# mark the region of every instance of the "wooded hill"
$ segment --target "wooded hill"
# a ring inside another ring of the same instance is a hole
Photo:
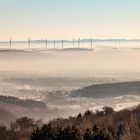
[[[102,111],[96,111],[94,114],[92,111],[88,110],[83,114],[79,113],[78,115],[74,117],[70,117],[66,119],[61,118],[55,119],[45,124],[41,121],[40,120],[36,121],[27,117],[20,118],[16,120],[17,121],[11,123],[11,127],[8,129],[4,126],[0,126],[0,140],[140,140],[140,105],[137,107],[116,112],[110,107],[104,107]]]

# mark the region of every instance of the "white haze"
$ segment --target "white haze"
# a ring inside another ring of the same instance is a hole
[[[28,49],[20,50],[16,48],[12,50],[7,50],[3,48],[0,51],[0,95],[16,96],[21,99],[29,99],[40,100],[46,103],[48,108],[54,112],[54,116],[51,117],[57,117],[73,115],[86,110],[86,109],[90,109],[94,111],[101,108],[106,105],[112,106],[117,110],[136,105],[140,103],[140,96],[134,94],[116,97],[107,97],[103,99],[90,98],[82,97],[71,97],[71,90],[78,89],[90,85],[94,84],[113,83],[129,81],[140,81],[140,52],[138,43],[133,45],[128,43],[121,46],[117,46],[117,50],[112,44],[109,47],[108,44],[96,46],[95,45],[93,50],[89,49],[56,49]]]

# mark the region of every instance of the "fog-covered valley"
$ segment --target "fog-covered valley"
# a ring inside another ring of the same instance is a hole
[[[67,117],[71,115],[75,115],[79,112],[83,112],[88,109],[95,111],[102,108],[104,106],[112,106],[115,110],[119,110],[125,108],[134,106],[140,103],[140,82],[140,67],[139,63],[140,59],[140,51],[138,47],[132,48],[120,48],[116,49],[109,47],[97,47],[93,49],[85,49],[81,48],[71,49],[58,49],[48,50],[42,49],[38,50],[34,49],[20,50],[15,49],[11,50],[1,49],[0,52],[0,95],[5,96],[12,96],[16,97],[20,99],[40,101],[46,104],[46,108],[42,110],[30,112],[30,109],[21,114],[22,115],[28,115],[46,120],[52,119],[58,117]],[[1,107],[3,107],[3,103],[1,101]],[[20,116],[20,112],[19,111],[18,116]],[[8,111],[7,107],[4,108]],[[12,105],[11,108],[12,111]]]

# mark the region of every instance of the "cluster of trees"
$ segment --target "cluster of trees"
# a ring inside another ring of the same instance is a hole
[[[77,128],[73,125],[74,126],[69,126],[65,128],[63,128],[60,126],[58,126],[54,128],[53,129],[49,123],[48,125],[44,125],[41,129],[37,128],[32,134],[31,136],[31,140],[112,140],[111,132],[110,132],[106,129],[105,128],[101,129],[98,128],[97,125],[94,125],[92,130],[91,130],[87,128],[83,133]]]
[[[1,125],[0,126],[0,140],[140,140],[140,106],[138,106],[132,109],[127,109],[117,112],[116,112],[110,107],[104,107],[102,111],[98,111],[95,113],[91,112],[93,111],[88,110],[83,114],[79,113],[76,117],[70,117],[67,119],[55,119],[46,124],[44,124],[41,120],[35,121],[32,119],[27,117],[23,117],[18,119],[14,122],[12,122],[10,128],[6,128],[5,126]]]
[[[1,124],[0,127],[0,140],[29,140],[31,135],[33,131],[34,130],[38,127],[41,127],[43,124],[42,120],[39,120],[35,121],[31,118],[27,117],[20,117],[22,118],[18,118],[16,121],[12,122],[11,123],[9,127],[7,127]]]
[[[89,110],[87,111],[83,114],[79,113],[78,116],[74,117],[70,117],[67,119],[56,119],[50,122],[46,125],[43,125],[41,128],[37,127],[32,134],[30,140],[127,140],[139,140],[140,138],[140,106],[136,106],[138,107],[131,109],[127,109],[117,112],[116,112],[110,107],[104,107],[102,111],[98,111],[95,113]]]

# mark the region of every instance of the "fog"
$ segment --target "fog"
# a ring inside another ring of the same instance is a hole
[[[25,71],[36,72],[42,74],[42,73],[49,74],[56,74],[67,75],[71,74],[78,75],[88,74],[87,76],[89,76],[89,74],[100,74],[116,73],[116,74],[125,72],[131,72],[135,73],[140,71],[140,67],[139,63],[140,57],[140,50],[112,50],[114,49],[108,50],[99,50],[101,51],[95,50],[80,50],[80,49],[75,51],[73,50],[64,50],[42,51],[0,51],[0,71]]]
[[[53,48],[45,49],[39,49],[35,48],[25,49],[20,49],[14,48],[10,49],[0,48],[0,95],[14,96],[23,99],[28,99],[39,100],[46,103],[49,110],[52,114],[51,118],[64,116],[63,117],[76,114],[79,112],[83,112],[87,109],[90,109],[94,111],[101,108],[106,105],[112,106],[117,110],[136,105],[140,103],[140,96],[134,92],[124,95],[114,96],[116,97],[110,95],[105,97],[104,99],[100,98],[92,97],[91,98],[87,97],[75,96],[76,97],[71,96],[71,91],[79,89],[91,85],[101,84],[108,83],[106,84],[114,83],[140,81],[140,50],[138,44],[129,44],[122,44],[123,47],[119,46],[115,47],[112,44],[108,45],[109,44],[94,46],[92,49],[86,48],[82,45],[81,48],[77,48],[51,49]],[[105,89],[104,94],[107,93]]]

